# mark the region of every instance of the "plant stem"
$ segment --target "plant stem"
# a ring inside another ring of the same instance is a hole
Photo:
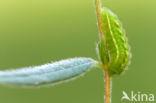
[[[103,34],[102,26],[101,13],[100,15],[101,9],[101,5],[99,4],[101,4],[99,0],[95,0],[96,11],[97,15],[97,20],[100,33],[101,38]]]
[[[105,103],[111,103],[111,77],[108,72],[108,69],[105,69]]]
[[[108,66],[102,66],[103,69],[104,67],[105,75],[105,103],[111,103],[111,77],[108,72]],[[97,15],[97,20],[100,33],[100,35],[101,39],[104,35],[102,28],[103,28],[102,25],[103,27],[101,17],[101,12],[100,14],[101,10],[101,5],[100,0],[95,0],[96,11]]]

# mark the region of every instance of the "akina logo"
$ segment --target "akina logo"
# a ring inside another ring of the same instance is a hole
[[[155,100],[154,94],[150,93],[146,94],[148,93],[137,92],[131,91],[130,93],[126,93],[124,90],[122,93],[123,95],[121,99],[121,101],[131,101],[131,103],[133,102],[137,103],[135,102],[146,102],[151,103],[149,102],[154,102]]]

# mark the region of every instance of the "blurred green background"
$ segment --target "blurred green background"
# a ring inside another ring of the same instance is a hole
[[[98,27],[97,29],[95,10],[93,0],[0,0],[0,66],[1,70],[16,68],[33,65],[38,65],[62,59],[73,57],[90,57],[97,59],[95,47],[98,40]],[[102,3],[107,7],[108,7],[118,15],[124,26],[131,46],[133,56],[131,65],[125,75],[121,76],[117,76],[113,78],[112,97],[112,103],[131,103],[129,102],[121,102],[122,92],[123,90],[130,94],[130,91],[145,93],[151,93],[156,94],[156,67],[155,63],[156,53],[156,33],[156,0],[106,0]],[[95,68],[88,73],[83,77],[70,82],[51,87],[34,89],[35,88],[13,88],[2,86],[0,86],[0,103],[104,103],[103,99],[104,91],[104,78],[102,70]],[[142,103],[141,101],[136,103]]]

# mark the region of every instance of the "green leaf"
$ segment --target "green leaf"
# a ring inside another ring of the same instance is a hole
[[[39,66],[32,67],[28,67],[14,70],[4,71],[0,71],[0,84],[7,84],[16,85],[29,86],[33,86],[40,85],[38,86],[45,84],[56,84],[64,82],[72,79],[76,77],[78,77],[83,74],[89,70],[94,66],[96,65],[96,61],[92,60],[94,59],[86,58],[72,58],[74,59],[69,59],[63,60],[56,62],[43,65]]]

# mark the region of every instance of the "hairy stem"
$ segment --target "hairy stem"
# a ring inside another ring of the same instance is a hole
[[[96,11],[97,15],[97,20],[100,33],[101,38],[103,34],[102,26],[101,13],[100,15],[101,9],[101,5],[99,4],[101,4],[99,0],[95,0]]]
[[[105,71],[105,103],[111,103],[111,76],[109,74],[107,68]]]
[[[111,103],[111,77],[108,72],[108,66],[101,66],[104,68],[105,72],[105,103]],[[103,28],[102,25],[103,27],[101,17],[101,5],[100,0],[95,0],[96,11],[97,15],[97,20],[100,33],[100,35],[101,39],[104,35],[102,28]]]

